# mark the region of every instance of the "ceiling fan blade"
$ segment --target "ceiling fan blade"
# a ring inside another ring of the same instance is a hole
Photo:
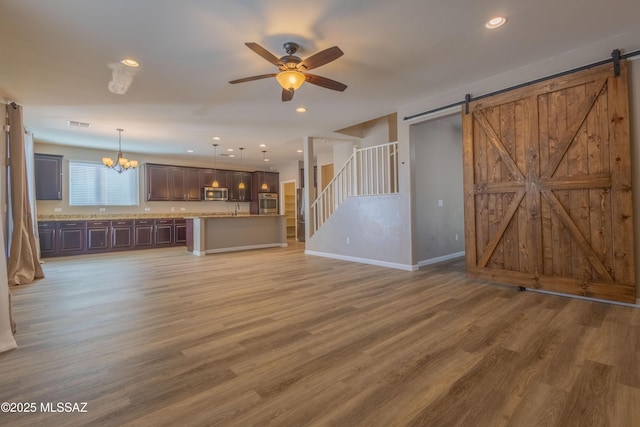
[[[282,94],[282,101],[284,102],[293,100],[292,99],[295,91],[292,89],[284,89],[283,87]]]
[[[280,59],[275,56],[264,48],[256,43],[248,42],[244,44],[260,56],[265,59],[269,62],[276,66],[281,65]]]
[[[319,52],[305,59],[297,65],[298,70],[304,69],[309,70],[319,67],[333,61],[343,55],[341,49],[335,46]]]
[[[229,83],[234,84],[246,82],[256,80],[263,79],[271,77],[274,77],[278,74],[274,73],[271,73],[273,74],[266,74],[253,76],[239,79],[235,80],[229,81]]]
[[[320,86],[329,89],[337,91],[344,91],[347,87],[346,85],[337,81],[316,75],[306,73],[306,81],[312,84]]]

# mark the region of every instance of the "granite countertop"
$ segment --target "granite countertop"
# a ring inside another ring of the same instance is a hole
[[[179,212],[173,212],[169,213],[139,213],[117,214],[99,213],[101,214],[65,214],[43,215],[37,215],[37,221],[73,221],[96,220],[110,220],[133,219],[187,218],[204,217],[229,217],[234,216],[229,213],[223,212],[219,213],[205,212],[207,213]],[[249,213],[242,213],[236,216],[251,216]]]

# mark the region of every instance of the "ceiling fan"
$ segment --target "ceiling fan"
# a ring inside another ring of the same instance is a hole
[[[303,60],[297,56],[294,55],[300,46],[293,42],[287,42],[283,46],[287,54],[279,59],[257,43],[249,42],[245,45],[272,64],[278,67],[280,73],[263,74],[230,81],[229,83],[234,84],[267,78],[275,77],[282,88],[282,100],[283,102],[292,100],[294,93],[305,81],[318,86],[338,91],[344,91],[347,87],[345,84],[323,77],[314,74],[306,73],[306,71],[319,67],[335,60],[344,54],[341,49],[336,46],[323,50]]]

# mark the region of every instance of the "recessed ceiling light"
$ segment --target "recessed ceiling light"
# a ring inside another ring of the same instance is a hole
[[[195,151],[191,149],[188,149],[187,151],[188,153],[192,153]]]
[[[230,154],[229,156],[228,154],[228,157],[232,157],[232,158],[236,156],[234,154]]]
[[[304,151],[302,149],[298,149],[297,152],[297,153],[301,153]]]
[[[226,151],[231,152],[235,151],[234,150],[233,148],[227,148]]]
[[[499,16],[492,18],[486,22],[485,27],[488,29],[495,29],[500,27],[506,23],[506,18],[501,16]]]
[[[265,162],[269,162],[271,160],[269,158],[265,158],[264,160]]]
[[[259,147],[263,147],[262,148],[266,147],[266,144],[260,144]]]
[[[211,139],[218,141],[222,139],[221,138],[217,136],[215,136]]]
[[[139,63],[135,60],[130,58],[125,58],[120,61],[123,65],[130,67],[135,68],[139,67]]]
[[[303,113],[307,111],[308,110],[304,107],[301,106],[296,108],[296,112]]]

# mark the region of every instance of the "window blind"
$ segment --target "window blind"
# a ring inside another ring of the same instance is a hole
[[[139,179],[138,169],[130,169],[120,174],[109,168],[105,167],[103,163],[69,160],[69,204],[77,206],[123,206],[138,205]]]

